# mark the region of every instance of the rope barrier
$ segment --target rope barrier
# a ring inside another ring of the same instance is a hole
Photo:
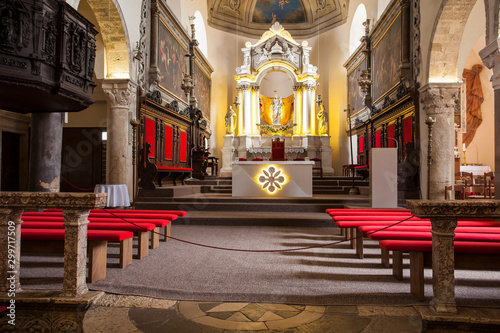
[[[332,242],[320,245],[287,249],[265,250],[240,249],[228,248],[209,245],[193,242],[169,236],[159,232],[153,231],[154,233],[167,238],[181,242],[201,247],[219,250],[239,252],[262,253],[270,253],[289,252],[293,252],[307,250],[317,248],[326,247],[339,244],[363,237],[363,235],[346,239],[340,241]],[[391,227],[395,226],[408,220],[414,216],[410,216],[410,217],[395,223],[372,232],[370,234],[385,230]],[[115,217],[120,219],[137,227],[144,228],[133,222],[129,221],[124,218],[117,215],[106,209],[103,210],[109,213]],[[147,230],[144,227],[145,232]]]
[[[61,175],[60,176],[65,182],[74,188],[75,188],[82,191],[89,191],[93,190],[99,185],[101,185],[105,183],[109,177],[116,167],[117,166],[113,167],[104,180],[100,183],[91,188],[86,189],[78,187],[74,185],[66,179]]]

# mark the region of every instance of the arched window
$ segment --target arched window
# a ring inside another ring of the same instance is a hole
[[[199,48],[202,53],[207,57],[208,57],[208,47],[206,30],[205,26],[204,19],[200,11],[196,11],[194,15],[195,16],[194,25],[195,23],[196,34],[196,38],[199,43]]]
[[[356,10],[351,25],[350,34],[349,49],[349,53],[352,54],[360,44],[360,39],[364,36],[365,30],[363,24],[367,18],[367,14],[365,6],[361,3]]]

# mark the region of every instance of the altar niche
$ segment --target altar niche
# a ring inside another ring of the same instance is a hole
[[[236,68],[237,102],[226,109],[235,111],[235,117],[228,116],[227,126],[230,127],[230,120],[234,120],[234,128],[227,128],[222,151],[222,161],[221,176],[231,176],[232,172],[231,162],[241,159],[251,160],[257,158],[270,159],[265,152],[270,151],[272,142],[276,137],[285,142],[285,150],[293,153],[284,157],[290,160],[297,158],[322,158],[324,175],[333,175],[330,140],[328,133],[328,112],[316,97],[316,90],[318,78],[317,67],[308,62],[311,49],[306,40],[299,44],[292,37],[277,21],[261,38],[256,44],[246,43],[243,49],[243,65]],[[228,115],[233,114],[228,110]]]

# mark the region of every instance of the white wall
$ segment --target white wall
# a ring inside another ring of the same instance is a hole
[[[481,106],[482,122],[477,130],[473,140],[466,150],[466,163],[479,163],[485,165],[489,165],[494,171],[495,161],[494,130],[494,92],[490,80],[493,72],[484,66],[480,76],[484,100]],[[470,69],[476,64],[482,64],[482,61],[478,54],[479,51],[485,47],[485,39],[483,34],[477,41],[473,47],[465,63],[465,68]],[[461,139],[459,136],[459,147],[462,147],[461,143]]]

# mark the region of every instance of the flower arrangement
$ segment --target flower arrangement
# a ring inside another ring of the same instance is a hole
[[[289,123],[289,124],[277,126],[264,124],[258,124],[261,130],[273,133],[274,134],[282,132],[284,132],[291,129],[298,124],[293,124]]]

